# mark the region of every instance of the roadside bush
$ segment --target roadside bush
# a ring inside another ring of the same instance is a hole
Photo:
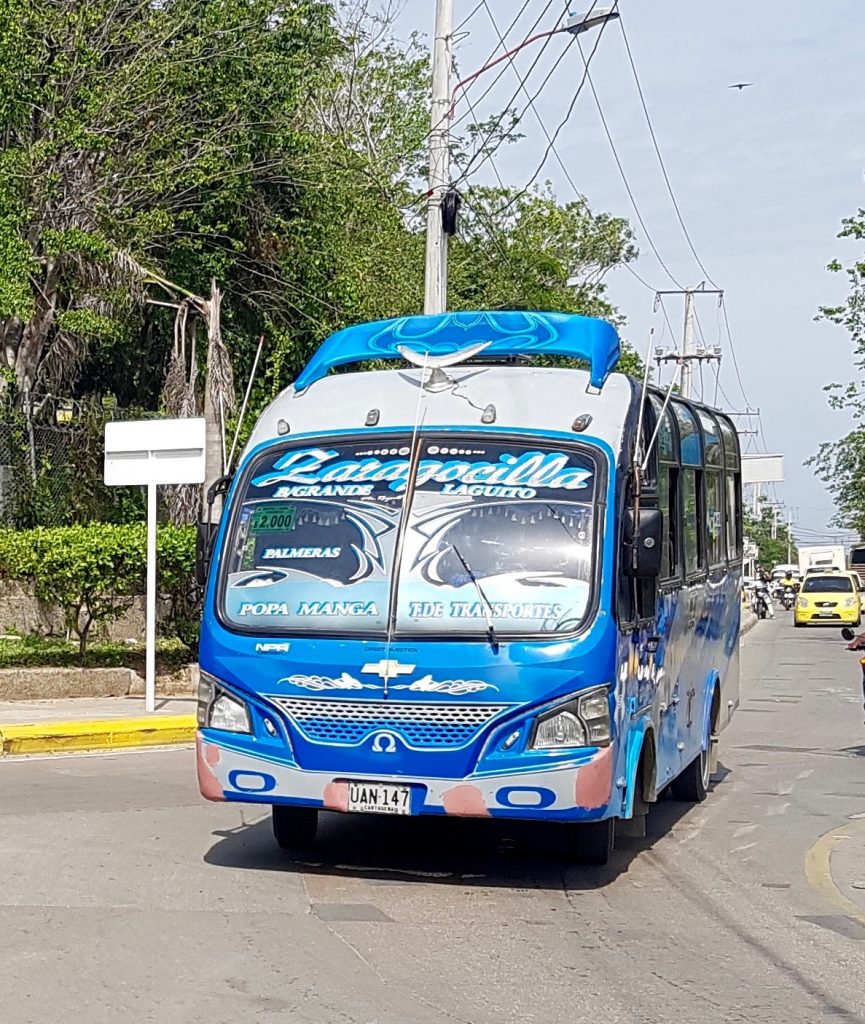
[[[97,524],[20,531],[0,530],[0,577],[31,583],[39,599],[62,610],[66,627],[78,638],[80,659],[84,660],[92,624],[115,620],[129,608],[134,597],[144,592],[146,564],[146,528],[144,524],[117,525]],[[194,582],[195,528],[163,525],[157,531],[158,586],[169,602],[169,620],[176,629],[178,620],[187,635],[185,642],[194,642],[194,622],[197,615],[199,598]]]
[[[21,637],[7,636],[0,638],[0,669],[40,667],[134,668],[143,675],[145,666],[145,653],[144,644],[113,641],[91,640],[82,659],[77,643],[58,637],[25,636]],[[178,638],[157,640],[158,663],[161,669],[172,669],[181,667],[190,661],[190,651]]]

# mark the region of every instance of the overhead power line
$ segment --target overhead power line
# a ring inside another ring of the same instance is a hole
[[[503,34],[499,34],[500,45],[507,46],[505,41],[528,8],[530,0],[525,1]],[[484,91],[475,101],[476,105],[481,103],[505,74],[508,70],[509,64],[505,63],[498,72],[494,75]],[[555,1],[549,0],[525,35],[526,39],[532,35]],[[486,66],[496,55],[499,50],[496,45],[481,66]],[[469,115],[459,116],[451,127],[455,127]],[[466,92],[472,88],[479,79],[476,80],[468,85]],[[483,0],[479,6],[485,6]]]
[[[659,264],[669,279],[680,289],[684,287],[669,268],[660,253],[641,213],[620,157],[595,86],[581,45],[577,39],[577,44],[586,69],[586,77],[606,136],[618,170],[635,216],[652,251]]]
[[[619,19],[619,23],[624,45],[655,154],[679,225],[687,245],[696,263],[712,286],[720,290],[718,285],[710,274],[696,248],[687,227],[668,172],[653,124],[623,19]],[[721,306],[729,349],[739,389],[746,406],[750,406],[740,370],[726,306],[722,296]],[[758,436],[764,450],[768,451],[761,424],[758,420]],[[702,328],[698,322],[698,326],[702,335]]]
[[[556,128],[551,138],[548,137],[548,144],[535,170],[524,187],[515,194],[499,212],[505,212],[527,192],[540,174],[552,150],[561,131],[570,118],[572,114],[589,74],[589,66],[599,46],[608,22],[604,21],[600,28],[588,58],[584,58],[584,72],[578,84],[565,115]],[[615,0],[611,11],[615,11],[618,6],[618,0]],[[553,69],[558,66],[558,61]]]
[[[623,19],[619,18],[619,24],[628,58],[652,143],[662,174],[671,201],[679,224],[687,244],[698,266],[714,289],[720,288],[711,276],[697,252],[687,228],[668,173],[658,142],[629,42]]]
[[[476,173],[491,156],[495,154],[504,142],[507,136],[503,133],[488,152],[486,148],[492,140],[496,131],[495,126],[484,138],[471,157],[464,173],[453,185],[459,185],[472,171]],[[504,114],[513,108],[521,92],[526,89],[528,80],[540,61],[556,34],[552,33],[547,36],[525,74],[521,76],[516,90],[503,109]],[[529,102],[521,113],[517,114],[509,129],[512,130],[519,124],[534,101],[546,85],[561,62],[568,48],[566,46],[537,89],[529,98]],[[569,4],[566,0],[563,9],[563,14],[567,12]],[[483,157],[475,168],[474,163],[483,153]],[[508,61],[504,65],[506,69],[512,63]],[[552,1],[546,5],[545,12],[551,5]],[[594,0],[592,10],[598,1]]]
[[[469,14],[465,16],[461,22],[454,27],[453,34],[455,35],[459,33],[473,18],[485,3],[485,0],[479,0],[479,1]],[[516,18],[519,18],[519,13]],[[526,5],[524,5],[524,10]]]
[[[529,106],[547,141],[549,149],[573,192],[575,200],[582,206],[587,216],[594,219],[594,215],[585,196],[577,185],[558,149],[556,143],[526,86],[522,83],[522,90],[529,102]],[[487,0],[481,0],[501,46],[506,46],[506,37],[515,22],[503,34],[499,28],[494,14]],[[654,294],[658,290],[647,281],[632,267],[627,263],[622,263],[623,268],[645,288]],[[508,63],[521,82],[519,72],[512,57]],[[663,312],[669,327],[669,319],[665,307]],[[537,20],[530,31],[534,30],[540,19]],[[505,69],[496,78],[496,82],[507,69]],[[484,92],[481,99],[488,93]]]

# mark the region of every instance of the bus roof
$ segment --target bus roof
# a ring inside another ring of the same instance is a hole
[[[295,382],[296,390],[304,390],[326,376],[329,370],[340,366],[372,360],[418,360],[417,366],[426,358],[430,364],[474,347],[493,357],[528,355],[570,357],[588,361],[590,371],[590,387],[601,389],[620,358],[620,345],[617,331],[609,322],[596,318],[568,313],[532,311],[486,311],[482,310],[411,316],[354,325],[332,334],[321,345]]]
[[[593,436],[619,452],[626,427],[636,420],[641,384],[613,371],[621,353],[617,330],[604,320],[572,314],[528,311],[473,311],[406,317],[356,325],[337,332],[324,341],[292,386],[283,391],[263,413],[249,440],[246,452],[262,443],[300,434],[319,434],[375,428],[411,429],[417,421],[423,428],[454,428],[470,431],[485,427]],[[513,364],[513,357],[576,357],[588,363],[589,370]],[[409,369],[329,373],[339,367],[375,359],[414,364]],[[709,407],[690,401],[698,411]],[[665,393],[650,389],[663,401]],[[720,416],[732,433],[732,423]]]

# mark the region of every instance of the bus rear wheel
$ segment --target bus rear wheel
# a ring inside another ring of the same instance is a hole
[[[709,750],[705,749],[671,782],[670,788],[674,799],[678,801],[692,803],[700,803],[706,799],[710,780],[710,757]]]
[[[615,827],[615,818],[609,818],[601,821],[581,823],[570,826],[569,843],[571,857],[577,864],[602,866],[608,864],[614,849]]]
[[[274,837],[279,847],[287,851],[294,851],[306,848],[313,844],[316,836],[318,823],[318,811],[313,808],[272,805],[272,824]]]

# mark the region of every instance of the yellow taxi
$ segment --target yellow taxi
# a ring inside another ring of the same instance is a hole
[[[823,624],[859,626],[861,618],[861,607],[858,576],[847,572],[816,573],[808,573],[802,583],[794,608],[794,625],[798,627]]]

